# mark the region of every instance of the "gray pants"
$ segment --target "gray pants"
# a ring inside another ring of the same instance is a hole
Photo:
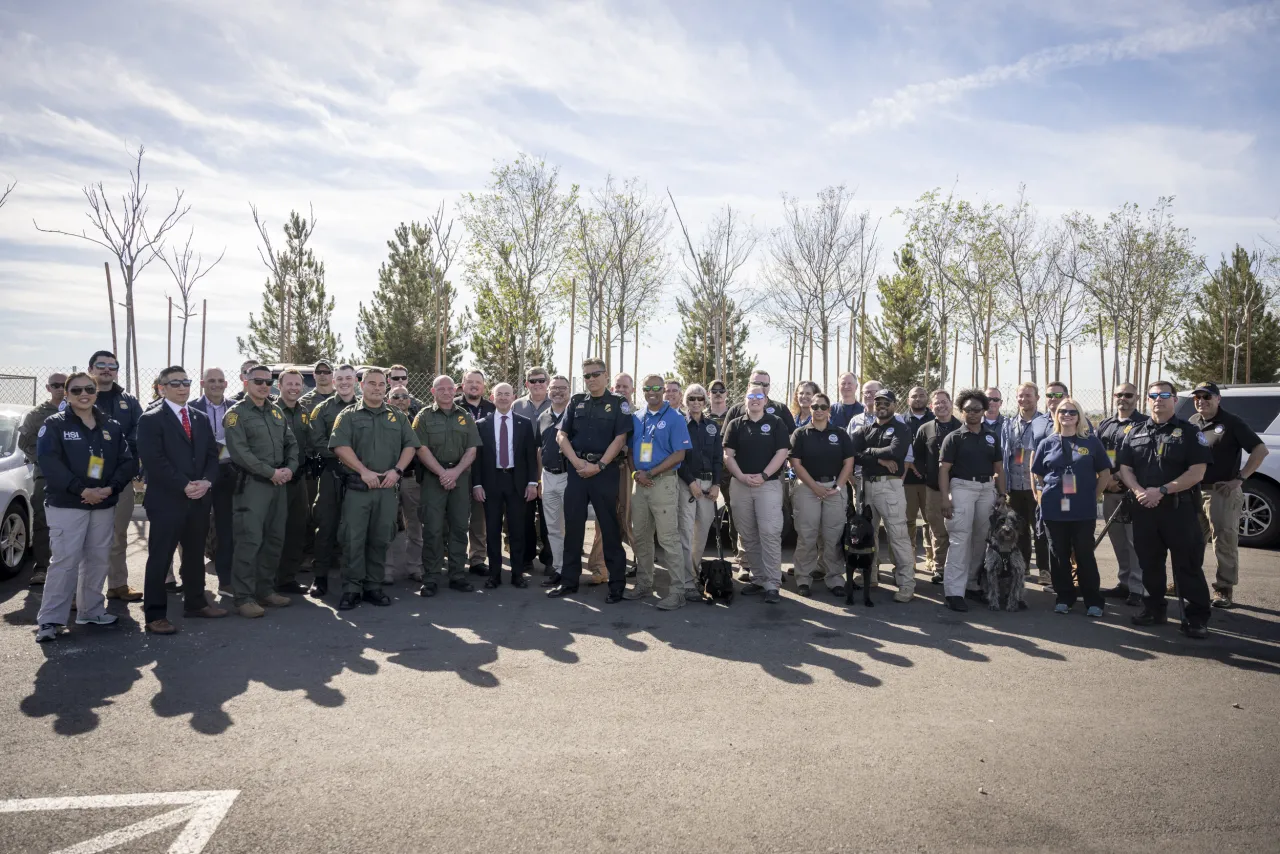
[[[135,503],[135,491],[132,481],[120,492],[118,502],[114,507],[113,528],[113,541],[110,546],[109,561],[109,569],[107,580],[109,589],[128,585],[127,548],[129,523],[131,522]]]
[[[914,575],[915,558],[913,545],[909,537],[906,520],[906,500],[902,478],[893,477],[886,480],[872,480],[864,483],[867,501],[873,509],[873,525],[878,534],[879,527],[882,523],[888,535],[890,549],[894,560],[896,584],[901,592],[913,593],[915,584]],[[877,569],[879,559],[877,541]],[[985,544],[985,533],[982,538]]]
[[[96,617],[105,611],[103,583],[107,576],[115,526],[115,508],[109,508],[95,510],[46,507],[52,558],[50,562],[37,623],[67,625],[74,596],[77,603],[80,618]]]
[[[949,543],[944,575],[944,595],[948,597],[963,597],[966,589],[979,589],[979,569],[984,555],[992,511],[998,498],[992,482],[982,483],[952,478],[949,483],[953,509],[952,519],[946,521]]]
[[[687,484],[681,483],[681,494],[679,502],[679,522],[681,543],[685,562],[688,569],[686,591],[696,591],[698,575],[706,544],[709,530],[714,522],[716,502],[705,496],[713,485],[710,480],[699,480],[704,497],[690,501],[691,495]]]
[[[1134,545],[1133,527],[1131,523],[1125,524],[1116,523],[1109,526],[1108,535],[1116,557],[1118,568],[1117,581],[1119,585],[1126,586],[1131,594],[1144,595],[1145,591],[1142,579],[1142,572]],[[1123,493],[1106,492],[1103,496],[1103,519],[1109,518],[1122,501]]]
[[[1205,538],[1212,536],[1217,567],[1213,587],[1215,591],[1231,592],[1238,582],[1238,559],[1239,525],[1243,510],[1243,492],[1238,486],[1224,491],[1216,485],[1203,487],[1202,505],[1200,509],[1200,524]]]
[[[779,479],[767,481],[759,487],[750,487],[736,479],[730,484],[735,524],[741,536],[753,583],[775,592],[781,585],[781,536],[783,524],[782,494],[783,486]]]
[[[844,575],[840,570],[844,563],[842,555],[842,539],[846,516],[846,501],[843,489],[825,499],[819,499],[807,485],[797,479],[792,492],[792,509],[797,538],[794,555],[796,585],[811,585],[816,576],[815,571],[824,556],[823,566],[828,589],[844,585]],[[835,478],[817,483],[828,488],[835,486]]]
[[[552,555],[552,571],[557,573],[563,570],[564,532],[564,498],[568,477],[567,471],[557,474],[543,470],[542,475],[542,504]]]

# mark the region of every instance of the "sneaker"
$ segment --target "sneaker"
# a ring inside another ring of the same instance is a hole
[[[1057,603],[1054,608],[1054,614],[1065,615],[1070,612],[1070,606],[1064,603]]]
[[[1226,590],[1217,590],[1211,602],[1212,606],[1217,608],[1228,609],[1234,606],[1233,597],[1233,592],[1230,588]]]
[[[1209,634],[1207,625],[1202,623],[1187,623],[1182,629],[1183,633],[1188,637],[1196,639],[1203,639],[1207,638]]]
[[[236,607],[236,611],[240,616],[248,618],[261,618],[265,613],[265,609],[255,601],[249,601]]]
[[[771,589],[765,591],[762,601],[767,604],[777,604],[780,600],[779,591],[775,589]]]
[[[677,591],[670,594],[657,603],[656,607],[660,610],[669,611],[678,609],[684,606],[687,601],[681,592]]]
[[[32,586],[39,586],[45,584],[47,571],[42,569],[33,570],[29,583]]]
[[[36,633],[35,638],[38,643],[42,643],[55,640],[61,632],[64,627],[58,624],[49,623],[51,624],[41,624]]]
[[[702,593],[697,590],[686,590],[684,593],[684,597],[686,601],[701,601],[703,597]]]
[[[909,603],[913,598],[913,591],[899,589],[893,596],[893,601],[899,603]]]
[[[629,600],[639,600],[649,597],[652,593],[652,588],[642,588],[634,587],[623,593],[623,598]]]
[[[942,584],[944,580],[943,572],[933,572],[930,580],[933,585]]]
[[[77,616],[75,621],[77,625],[94,625],[103,626],[115,624],[118,620],[117,616],[107,613],[103,613],[98,615],[90,617],[84,616]]]
[[[741,595],[748,596],[762,594],[765,590],[764,586],[754,583],[747,583],[740,591]]]
[[[1093,618],[1101,618],[1104,612],[1103,607],[1094,605],[1096,606],[1089,606],[1086,611],[1086,616]]]

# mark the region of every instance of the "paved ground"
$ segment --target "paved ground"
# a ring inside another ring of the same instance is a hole
[[[548,601],[537,588],[416,598],[407,584],[393,588],[394,607],[342,613],[310,599],[261,619],[189,624],[174,638],[150,638],[139,630],[140,606],[112,605],[124,619],[113,629],[79,628],[52,645],[32,642],[37,596],[16,580],[0,584],[0,743],[7,771],[0,780],[0,851],[53,852],[168,813],[175,823],[115,850],[212,852],[1073,850],[1124,851],[1275,851],[1280,833],[1280,563],[1275,552],[1244,554],[1239,609],[1216,616],[1209,642],[1184,640],[1172,625],[1153,632],[1129,626],[1127,608],[1110,608],[1104,621],[1051,615],[1049,598],[1035,587],[1029,612],[953,614],[940,607],[940,590],[922,578],[916,602],[897,606],[883,587],[874,610],[786,592],[778,607],[740,598],[730,607],[691,606],[666,614],[648,602],[605,606],[602,588],[567,601]],[[226,813],[107,799],[96,808],[14,812],[16,799],[193,791],[237,792]],[[141,586],[143,550],[131,552],[135,586]],[[1104,578],[1115,577],[1108,546],[1103,544]]]

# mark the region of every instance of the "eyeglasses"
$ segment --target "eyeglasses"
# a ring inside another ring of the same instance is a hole
[[[1163,391],[1161,392],[1149,392],[1147,396],[1151,401],[1160,400],[1167,400],[1175,397],[1175,394],[1167,391]]]
[[[407,374],[405,375],[390,376],[388,379],[391,381],[407,381],[408,377]]]
[[[100,362],[94,362],[94,368],[114,372],[119,370],[119,363]]]
[[[1125,399],[1129,399],[1134,398],[1135,394],[1131,392],[1117,392],[1113,394],[1113,398]]]
[[[764,400],[767,396],[761,393],[752,393],[745,396],[749,400]]]
[[[1077,417],[1079,411],[1070,409],[1057,409],[1059,416],[1066,417],[1066,416]]]
[[[1066,394],[1063,392],[1047,392],[1046,397],[1050,399],[1058,399],[1065,398]]]
[[[1193,395],[1194,399],[1203,401],[1207,401],[1212,400],[1212,395],[1206,393],[1202,394],[1198,393]]]
[[[211,379],[204,380],[204,384],[209,385],[225,385],[227,381],[222,378],[209,378]]]
[[[643,386],[642,389],[645,392],[662,392],[665,388],[662,386]]]
[[[824,412],[830,410],[830,405],[828,404],[814,403],[811,408],[814,411],[819,411]]]
[[[591,380],[597,378],[601,376],[605,373],[602,369],[588,373],[584,373],[583,376],[585,380]]]
[[[61,389],[65,387],[65,382],[51,382],[47,384],[49,389]]]
[[[330,376],[333,372],[330,370],[314,370],[313,373],[316,376]]]
[[[170,380],[165,382],[166,385],[173,388],[185,387],[189,387],[193,384],[191,379],[184,379],[182,380]]]
[[[979,406],[965,406],[962,411],[969,413],[981,413],[985,412],[985,409]]]
[[[85,386],[76,386],[68,388],[68,394],[73,396],[90,395],[94,395],[98,392],[96,386],[87,385]]]
[[[534,378],[530,378],[526,380],[526,384],[545,384],[549,380],[545,377],[536,377]]]
[[[273,380],[269,378],[250,378],[249,381],[253,384],[259,386],[269,386],[272,384]]]
[[[686,398],[686,402],[705,402],[706,399],[705,396],[690,396]]]

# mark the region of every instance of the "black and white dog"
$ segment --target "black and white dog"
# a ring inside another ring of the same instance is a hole
[[[1026,563],[1018,544],[1020,518],[1005,502],[998,502],[990,515],[990,525],[983,565],[983,587],[990,610],[1018,611],[1027,607],[1023,600],[1025,587]]]
[[[876,553],[875,530],[873,523],[872,509],[869,504],[859,509],[851,505],[847,510],[847,516],[842,541],[846,564],[845,593],[845,603],[850,606],[853,602],[854,580],[857,574],[861,573],[862,581],[864,606],[872,607],[871,591],[873,578],[876,571]]]

